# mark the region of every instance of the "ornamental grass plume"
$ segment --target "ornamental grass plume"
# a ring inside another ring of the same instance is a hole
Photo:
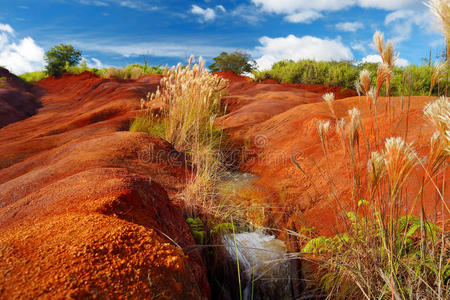
[[[429,0],[424,4],[426,5],[430,8],[431,12],[436,16],[441,24],[442,28],[442,30],[447,41],[447,60],[450,56],[450,2],[447,0]]]
[[[376,98],[378,98],[380,90],[381,90],[383,83],[386,79],[391,77],[392,71],[390,67],[387,63],[383,62],[378,65],[377,72],[377,81],[376,94]]]
[[[382,52],[383,54],[384,44],[384,34],[377,30],[374,35],[373,38],[374,43],[377,49],[380,54],[380,56]]]
[[[333,117],[336,119],[337,119],[337,116],[335,112],[334,101],[335,101],[335,97],[334,93],[327,93],[322,96],[323,99],[327,104],[331,112]]]
[[[389,40],[386,45],[384,38],[384,34],[378,31],[376,31],[373,37],[373,40],[381,58],[383,63],[387,65],[382,68],[388,67],[389,71],[384,73],[385,77],[377,79],[377,89],[379,89],[378,86],[381,80],[381,84],[386,80],[386,97],[390,97],[390,84],[392,76],[392,71],[395,64],[396,58],[394,51],[393,43]]]
[[[413,149],[411,144],[408,145],[401,137],[391,137],[386,140],[384,154],[383,152],[386,168],[386,172],[390,183],[391,199],[394,199],[398,194],[409,175],[417,164],[417,155]]]
[[[372,191],[374,191],[380,182],[381,178],[383,177],[386,172],[386,166],[383,155],[377,152],[372,152],[368,161],[367,164],[369,180],[369,183],[371,187]]]
[[[361,124],[361,122],[360,111],[356,108],[354,108],[348,111],[348,113],[350,120],[348,126],[348,137],[350,142],[350,146],[354,146],[357,141],[358,137],[358,130]]]
[[[317,127],[320,139],[321,139],[322,146],[324,154],[327,155],[326,146],[327,138],[329,133],[330,125],[331,125],[330,121],[324,121],[320,120]]]
[[[450,142],[446,136],[442,136],[440,132],[436,131],[432,136],[430,140],[430,148],[428,158],[428,165],[427,169],[428,169],[431,177],[435,176],[447,162],[447,161],[450,156]]]
[[[448,66],[448,61],[444,61],[446,62],[442,62],[433,66],[433,72],[432,70],[430,89],[429,96],[433,95],[432,94],[432,91],[434,87],[441,79],[443,75],[445,75],[448,70],[447,68]]]
[[[433,124],[443,137],[445,137],[448,130],[450,130],[450,102],[448,98],[443,96],[427,104],[424,109],[424,114],[427,119]]]

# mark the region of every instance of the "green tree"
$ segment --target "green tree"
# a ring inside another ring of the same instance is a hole
[[[232,71],[237,74],[241,74],[245,72],[251,72],[256,69],[256,62],[252,59],[250,55],[246,53],[238,51],[231,53],[223,52],[218,56],[214,58],[214,63],[209,66],[209,68],[212,72],[223,71]]]
[[[81,52],[73,47],[72,45],[66,45],[61,43],[60,45],[55,46],[49,50],[46,54],[46,61],[47,63],[46,70],[49,76],[57,76],[62,74],[66,70],[66,66],[75,66],[80,62],[81,58]]]

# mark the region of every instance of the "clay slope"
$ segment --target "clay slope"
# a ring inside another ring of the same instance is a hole
[[[335,131],[336,123],[327,105],[321,98],[323,89],[319,86],[283,85],[274,83],[266,84],[247,83],[240,78],[235,80],[228,76],[232,82],[228,100],[233,103],[229,107],[230,112],[218,120],[217,124],[227,130],[235,144],[241,145],[245,162],[240,169],[259,175],[255,184],[265,196],[258,195],[254,205],[268,207],[265,211],[269,227],[297,230],[302,226],[314,227],[323,233],[335,233],[337,221],[336,216],[341,212],[341,208],[349,208],[351,204],[351,178],[349,161],[342,147],[340,138]],[[408,108],[408,99],[392,98],[395,108],[392,123],[386,113],[387,99],[380,99],[377,125],[373,121],[367,105],[361,104],[361,117],[368,136],[376,129],[380,131],[378,149],[382,149],[384,141],[387,137],[396,136],[406,137],[407,141],[414,142],[415,148],[422,156],[426,156],[429,150],[429,140],[435,129],[424,119],[422,111],[425,104],[435,99],[431,97],[412,97]],[[338,118],[348,119],[348,110],[360,106],[358,96],[336,100],[336,113]],[[330,120],[332,125],[328,142],[328,160],[324,155],[317,128],[318,120]],[[433,188],[430,184],[425,192],[424,211],[430,216],[439,201]],[[424,175],[419,166],[415,175],[410,178],[408,185],[409,200],[413,200],[419,189]],[[367,168],[365,164],[367,152],[362,141],[358,153],[360,157],[360,168]],[[337,192],[338,203],[331,197],[332,185]],[[302,170],[293,164],[292,157],[298,162]],[[447,205],[450,206],[450,199],[446,196]],[[414,213],[420,213],[420,204]],[[450,181],[449,176],[445,176],[448,185]],[[409,212],[406,207],[403,213]]]
[[[7,70],[0,67],[0,128],[17,121],[22,120],[35,114],[41,105],[38,97],[40,93],[39,89],[31,86],[18,77],[12,74]]]
[[[168,197],[181,189],[190,173],[185,167],[181,155],[163,140],[141,133],[128,132],[129,121],[136,115],[140,97],[155,90],[160,80],[160,76],[148,76],[138,81],[119,81],[102,79],[85,72],[77,76],[65,76],[59,79],[48,78],[37,84],[48,92],[42,99],[43,106],[37,115],[0,129],[0,263],[0,298],[127,298],[198,299],[209,296],[209,288],[203,263],[199,254],[194,251],[185,256],[181,248],[195,244],[179,208]]]

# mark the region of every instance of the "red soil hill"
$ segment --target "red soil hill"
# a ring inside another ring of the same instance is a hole
[[[41,105],[38,99],[40,92],[38,88],[32,87],[18,77],[12,74],[7,70],[0,67],[0,128],[17,121],[22,120],[36,113],[38,109]]]
[[[120,81],[97,78],[88,72],[77,76],[67,75],[59,79],[47,78],[37,84],[48,93],[42,98],[43,106],[39,113],[25,120],[11,124],[0,130],[0,268],[0,298],[63,298],[67,297],[196,299],[210,295],[205,267],[199,254],[194,251],[186,256],[180,247],[193,245],[194,241],[185,220],[169,197],[181,189],[189,172],[176,152],[168,143],[145,134],[128,132],[129,120],[136,116],[140,97],[156,89],[161,76],[148,76],[138,81]]]
[[[272,83],[266,84],[247,81],[224,74],[231,81],[228,98],[224,99],[228,102],[228,114],[217,120],[217,125],[225,129],[231,136],[234,144],[241,145],[248,159],[242,166],[242,171],[249,171],[259,176],[255,184],[265,196],[258,195],[254,201],[262,201],[253,205],[270,207],[266,210],[268,226],[297,230],[304,225],[316,227],[321,233],[330,234],[335,232],[339,207],[349,207],[351,200],[350,168],[339,138],[335,132],[335,122],[326,103],[321,99],[322,93],[339,90],[338,88],[330,89],[322,86]],[[412,97],[408,111],[408,99],[392,98],[395,108],[393,122],[386,115],[386,107],[387,99],[380,99],[377,125],[381,133],[379,149],[382,149],[385,138],[393,136],[405,136],[408,121],[407,142],[415,142],[415,149],[424,157],[429,149],[429,140],[435,129],[424,119],[422,110],[427,103],[435,99],[431,97]],[[335,103],[337,117],[348,119],[347,111],[354,107],[360,107],[358,97],[344,98],[338,92]],[[318,120],[330,120],[332,125],[329,141],[328,160],[324,155],[317,128]],[[425,192],[424,209],[430,215],[439,201],[430,184]],[[424,175],[418,166],[418,172],[411,176],[408,184],[411,201],[417,193]],[[367,105],[363,103],[361,107],[361,119],[368,133],[375,128]],[[366,169],[367,152],[362,141],[359,150],[361,168]],[[339,192],[337,196],[340,203],[330,200],[331,185],[335,185]],[[304,172],[300,171],[293,163],[292,156],[299,162]],[[445,201],[450,207],[450,198],[445,194]],[[447,186],[450,182],[450,174],[446,174]],[[420,205],[414,212],[419,213]],[[355,93],[347,90],[346,93]],[[403,100],[403,113],[401,110]]]

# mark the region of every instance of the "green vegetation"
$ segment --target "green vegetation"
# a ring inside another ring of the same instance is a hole
[[[144,75],[153,74],[162,74],[164,69],[159,66],[149,66],[138,64],[133,64],[123,68],[119,68],[111,67],[100,71],[100,76],[107,78],[126,79],[138,79]]]
[[[6,85],[6,77],[0,77],[0,87],[2,87]]]
[[[271,70],[261,71],[254,71],[255,80],[260,81],[266,79],[273,79],[279,82],[288,83],[319,84],[330,86],[337,86],[355,89],[355,83],[358,79],[360,71],[364,69],[370,71],[372,82],[376,82],[378,64],[372,63],[367,63],[356,65],[349,62],[319,62],[311,60],[303,60],[296,62],[290,60],[285,60],[274,64]],[[431,75],[433,71],[433,66],[424,65],[418,66],[414,64],[404,68],[396,67],[392,69],[393,75],[391,81],[390,94],[393,96],[407,95],[405,80],[412,82],[411,95],[429,95],[431,80]],[[447,72],[442,72],[439,77],[436,84],[433,88],[433,94],[436,95],[443,91],[449,84],[449,80],[447,76]],[[384,86],[379,94],[386,94]]]
[[[150,118],[146,115],[141,115],[143,116],[139,116],[133,120],[130,126],[129,130],[132,132],[145,132],[151,134],[151,135],[163,138],[165,133],[166,122],[163,120],[158,120],[154,118]]]
[[[68,67],[75,66],[80,62],[81,58],[81,51],[77,50],[71,45],[66,45],[61,43],[60,45],[55,46],[46,52],[46,57],[45,59],[47,63],[46,69],[47,73],[51,76],[58,76],[62,74]]]
[[[106,78],[127,79],[137,79],[144,75],[153,74],[162,74],[164,69],[160,66],[147,66],[139,64],[134,64],[127,66],[123,68],[115,68],[113,67],[100,69],[87,67],[86,61],[82,61],[79,66],[72,66],[65,64],[63,73],[64,72],[77,75],[87,71],[92,73],[98,76]],[[35,82],[43,79],[48,77],[49,75],[47,71],[40,71],[36,72],[25,73],[19,76],[23,79],[28,82]]]
[[[256,61],[252,60],[250,55],[239,51],[236,51],[232,53],[222,52],[219,56],[214,58],[214,63],[209,66],[209,68],[212,72],[223,71],[232,71],[237,74],[249,73],[256,69]]]
[[[25,73],[21,75],[18,76],[27,82],[35,82],[43,79],[47,77],[48,77],[48,75],[46,71],[39,71],[35,72]]]

